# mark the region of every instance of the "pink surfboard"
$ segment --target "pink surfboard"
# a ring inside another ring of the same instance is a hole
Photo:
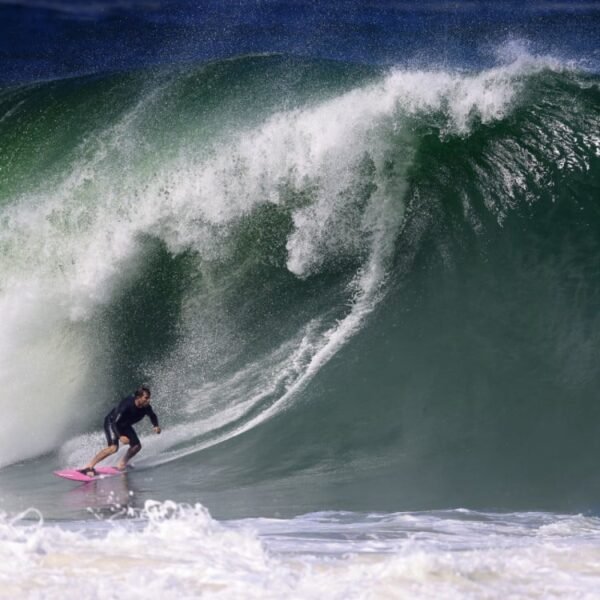
[[[74,469],[66,469],[53,472],[56,476],[75,481],[82,482],[89,482],[107,477],[123,474],[125,472],[114,467],[98,467],[94,470],[99,474],[95,477],[90,477]]]

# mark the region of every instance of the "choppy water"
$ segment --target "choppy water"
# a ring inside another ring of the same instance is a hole
[[[3,518],[0,522],[1,597],[90,597],[116,598],[126,594],[132,597],[198,598],[242,597],[247,598],[418,598],[565,597],[594,598],[598,591],[599,518],[539,513],[478,513],[465,510],[424,513],[363,514],[341,512],[314,513],[292,519],[248,519],[219,522],[213,520],[203,506],[148,502],[141,512],[130,511],[128,519],[45,524],[33,513],[25,515],[31,522]]]

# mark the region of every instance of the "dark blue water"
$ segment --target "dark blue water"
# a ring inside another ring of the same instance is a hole
[[[46,2],[24,1],[7,2],[0,5],[0,82],[32,81],[105,71],[126,70],[135,67],[191,61],[204,61],[253,53],[279,53],[373,64],[437,64],[469,68],[493,64],[496,59],[496,48],[512,39],[529,46],[536,52],[573,58],[597,66],[599,58],[598,39],[600,7],[596,2],[549,2],[395,1],[368,2],[342,1],[285,2],[277,1],[205,2],[142,0],[128,2],[103,0],[96,2],[50,0]]]

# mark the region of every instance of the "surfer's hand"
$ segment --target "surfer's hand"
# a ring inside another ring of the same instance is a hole
[[[161,428],[159,427],[154,427],[154,430],[156,434],[160,434],[161,432]]]

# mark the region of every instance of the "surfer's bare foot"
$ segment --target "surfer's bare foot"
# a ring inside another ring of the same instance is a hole
[[[128,465],[119,463],[116,468],[122,471],[126,470],[127,466]]]
[[[94,468],[89,468],[87,467],[85,468],[77,470],[84,475],[88,476],[89,477],[94,477],[98,475],[98,474]]]

